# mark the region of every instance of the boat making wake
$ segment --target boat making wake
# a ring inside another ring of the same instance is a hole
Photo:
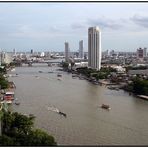
[[[67,117],[66,113],[62,112],[57,108],[53,106],[49,106],[47,109],[50,111],[56,112],[57,113],[62,116]]]

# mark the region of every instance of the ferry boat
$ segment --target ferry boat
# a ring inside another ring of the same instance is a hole
[[[58,77],[62,77],[62,74],[58,73],[57,76]]]
[[[20,102],[15,102],[16,105],[20,105]]]
[[[61,81],[61,79],[59,77],[57,80]]]
[[[72,77],[78,77],[78,75],[76,74],[72,74]]]
[[[8,100],[9,101],[10,100],[14,100],[14,92],[12,92],[8,91],[10,92],[6,92],[4,96],[4,100]]]
[[[111,109],[109,105],[103,104],[102,103],[101,108],[109,110]]]

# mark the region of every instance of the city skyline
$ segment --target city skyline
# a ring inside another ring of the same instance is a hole
[[[91,26],[97,26],[101,29],[102,35],[102,51],[108,50],[131,51],[136,51],[137,48],[141,47],[143,48],[148,46],[147,40],[148,36],[148,15],[146,15],[148,11],[148,3],[75,3],[21,3],[0,3],[0,48],[7,51],[13,51],[14,47],[18,51],[29,51],[32,49],[35,51],[64,51],[64,43],[66,39],[68,41],[71,49],[71,51],[79,51],[79,41],[82,40],[84,41],[84,52],[88,51],[87,44],[88,46],[87,29]]]

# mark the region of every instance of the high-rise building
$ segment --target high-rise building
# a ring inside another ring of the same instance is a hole
[[[99,27],[90,27],[88,30],[88,67],[92,68],[93,69],[100,70],[101,66],[101,33],[99,29]]]
[[[147,56],[147,53],[146,48],[142,49],[143,48],[139,48],[138,50],[137,48],[137,59],[142,59]]]
[[[31,49],[31,54],[33,54],[33,49]]]
[[[70,53],[69,43],[67,42],[65,42],[65,61],[68,62],[69,61]]]
[[[142,49],[144,50],[144,57],[147,57],[147,48]]]
[[[79,41],[79,57],[82,58],[83,58],[83,40]]]
[[[16,49],[14,47],[13,52],[13,54],[16,55]]]

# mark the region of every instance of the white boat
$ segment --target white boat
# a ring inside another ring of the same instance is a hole
[[[3,104],[4,103],[8,104],[12,104],[12,101],[10,100],[5,100],[0,102]]]

